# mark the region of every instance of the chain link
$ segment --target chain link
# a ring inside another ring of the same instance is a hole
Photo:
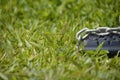
[[[106,35],[112,33],[119,34],[120,36],[120,27],[114,28],[104,27],[100,27],[96,29],[91,29],[85,28],[77,32],[76,37],[79,41],[83,39],[85,39],[83,38],[89,35],[87,34],[94,33],[92,34],[102,35]],[[82,37],[81,34],[84,33],[86,34]]]

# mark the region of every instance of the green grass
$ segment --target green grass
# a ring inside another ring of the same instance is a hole
[[[116,57],[111,59],[108,58],[106,53],[102,52],[98,54],[95,52],[88,52],[84,54],[77,51],[76,47],[77,41],[75,37],[76,33],[81,29],[85,27],[92,28],[96,28],[100,26],[104,26],[115,27],[120,26],[119,20],[120,12],[120,4],[119,6],[120,0],[0,0],[0,80],[120,80],[120,58]]]

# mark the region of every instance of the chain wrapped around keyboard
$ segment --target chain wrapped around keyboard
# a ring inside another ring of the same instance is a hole
[[[119,54],[120,48],[120,27],[114,28],[102,27],[100,27],[96,29],[91,29],[85,28],[81,30],[78,32],[77,31],[76,37],[78,41],[77,49],[78,47],[79,51],[80,49],[81,51],[84,44],[84,49],[87,50],[96,50],[98,46],[102,43],[103,43],[101,50],[107,50],[109,51],[108,56],[109,57],[114,57],[118,52]]]

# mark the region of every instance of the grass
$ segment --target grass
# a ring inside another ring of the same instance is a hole
[[[33,0],[0,0],[0,80],[120,80],[120,58],[116,57],[109,59],[106,53],[100,52],[100,54],[96,54],[96,52],[91,51],[84,54],[79,53],[76,48],[77,41],[75,37],[76,33],[81,29],[85,27],[92,28],[96,28],[100,26],[104,26],[115,27],[120,26],[119,17],[120,16],[119,7],[120,0]],[[102,56],[99,55],[102,54]]]

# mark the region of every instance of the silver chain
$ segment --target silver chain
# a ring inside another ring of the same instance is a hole
[[[104,27],[100,27],[96,29],[92,29],[84,28],[81,30],[77,32],[76,37],[79,41],[83,39],[85,39],[83,38],[89,35],[87,34],[93,33],[99,35],[106,35],[112,33],[119,34],[120,36],[120,27],[114,28]],[[86,34],[82,37],[81,34],[84,33]]]

